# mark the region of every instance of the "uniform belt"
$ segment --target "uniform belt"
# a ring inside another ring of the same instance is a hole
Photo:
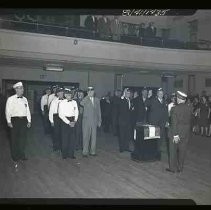
[[[71,122],[73,122],[75,119],[75,117],[73,116],[71,117],[65,117]]]
[[[58,116],[58,113],[54,113],[53,115]]]
[[[16,116],[18,117],[13,117],[11,118],[18,119],[23,119],[27,117],[25,116]]]

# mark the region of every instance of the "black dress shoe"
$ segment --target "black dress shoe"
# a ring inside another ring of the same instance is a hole
[[[168,168],[166,168],[166,171],[173,173],[174,173],[176,172]]]
[[[88,155],[81,155],[85,158],[88,158]]]
[[[73,159],[77,159],[76,158],[75,156],[73,156],[69,158]]]

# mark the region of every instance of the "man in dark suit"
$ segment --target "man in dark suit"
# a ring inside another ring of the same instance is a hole
[[[160,153],[161,151],[161,159],[163,159],[165,152],[167,155],[167,144],[165,136],[165,128],[168,124],[168,108],[163,98],[164,93],[163,92],[162,88],[159,88],[157,91],[157,96],[153,99],[151,99],[149,106],[148,104],[149,109],[148,122],[153,125],[159,126],[160,128],[160,140],[158,143],[158,149]]]
[[[145,37],[146,30],[145,25],[145,24],[146,23],[141,23],[139,27],[139,34],[138,32],[139,38],[141,38]]]
[[[83,100],[84,96],[84,92],[82,90],[78,90],[76,95],[77,95],[75,100],[76,100],[78,106],[79,112],[78,120],[75,127],[75,134],[76,142],[75,140],[76,146],[75,144],[76,150],[82,149],[83,141],[83,135],[82,126],[83,110],[83,106],[80,105],[80,102]]]
[[[153,22],[150,22],[147,28],[146,29],[146,35],[148,38],[152,38],[156,37],[156,33],[157,31],[156,27],[155,27]]]
[[[112,128],[114,136],[118,136],[119,132],[118,116],[118,112],[119,106],[121,99],[120,100],[121,94],[121,90],[115,90],[114,95],[111,100],[111,104],[112,120]]]
[[[101,110],[102,122],[102,126],[105,133],[108,133],[110,128],[111,122],[111,104],[110,100],[109,95],[107,95],[101,99],[100,102]]]
[[[130,92],[129,88],[126,88],[124,91],[120,101],[119,108],[118,123],[119,121],[119,148],[120,152],[128,151],[130,152],[129,144],[131,139],[132,134],[131,133],[132,129],[131,128],[131,113],[132,109],[130,97]]]
[[[91,31],[92,31],[93,38],[95,38],[96,33],[97,31],[97,27],[98,21],[96,17],[92,15],[88,15],[86,19],[84,24],[87,29]]]
[[[148,92],[146,87],[145,86],[142,90],[141,95],[136,98],[133,100],[134,108],[134,115],[136,119],[135,122],[145,122],[146,120],[146,109],[147,103],[148,97],[147,99]]]
[[[182,172],[184,163],[185,156],[189,139],[190,139],[191,121],[192,110],[190,106],[186,103],[185,103],[187,96],[186,94],[180,91],[177,91],[177,105],[173,107],[172,108],[170,112],[171,121],[169,131],[169,150],[170,148],[169,166],[166,170],[173,173],[178,172]]]
[[[109,40],[111,35],[110,22],[110,21],[107,17],[103,15],[99,20],[98,23],[98,29],[100,38],[105,40]]]

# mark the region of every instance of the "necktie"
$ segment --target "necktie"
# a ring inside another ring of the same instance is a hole
[[[59,108],[60,102],[64,99],[58,99],[59,101],[57,107],[57,113],[59,113]]]
[[[59,106],[60,102],[58,102],[57,109],[57,113],[59,113]]]
[[[130,110],[130,101],[128,97],[127,100],[129,108]]]
[[[90,99],[92,103],[93,104],[94,104],[93,101],[93,97],[90,97]]]
[[[49,102],[49,95],[47,95],[47,106]]]
[[[19,98],[23,98],[23,96],[18,96],[20,97],[16,97]]]

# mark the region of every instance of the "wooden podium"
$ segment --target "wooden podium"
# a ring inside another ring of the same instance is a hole
[[[131,159],[135,161],[153,161],[160,160],[161,156],[160,152],[158,150],[158,142],[160,139],[160,128],[156,126],[141,123],[137,123],[134,132],[135,146],[134,150],[131,154]]]

